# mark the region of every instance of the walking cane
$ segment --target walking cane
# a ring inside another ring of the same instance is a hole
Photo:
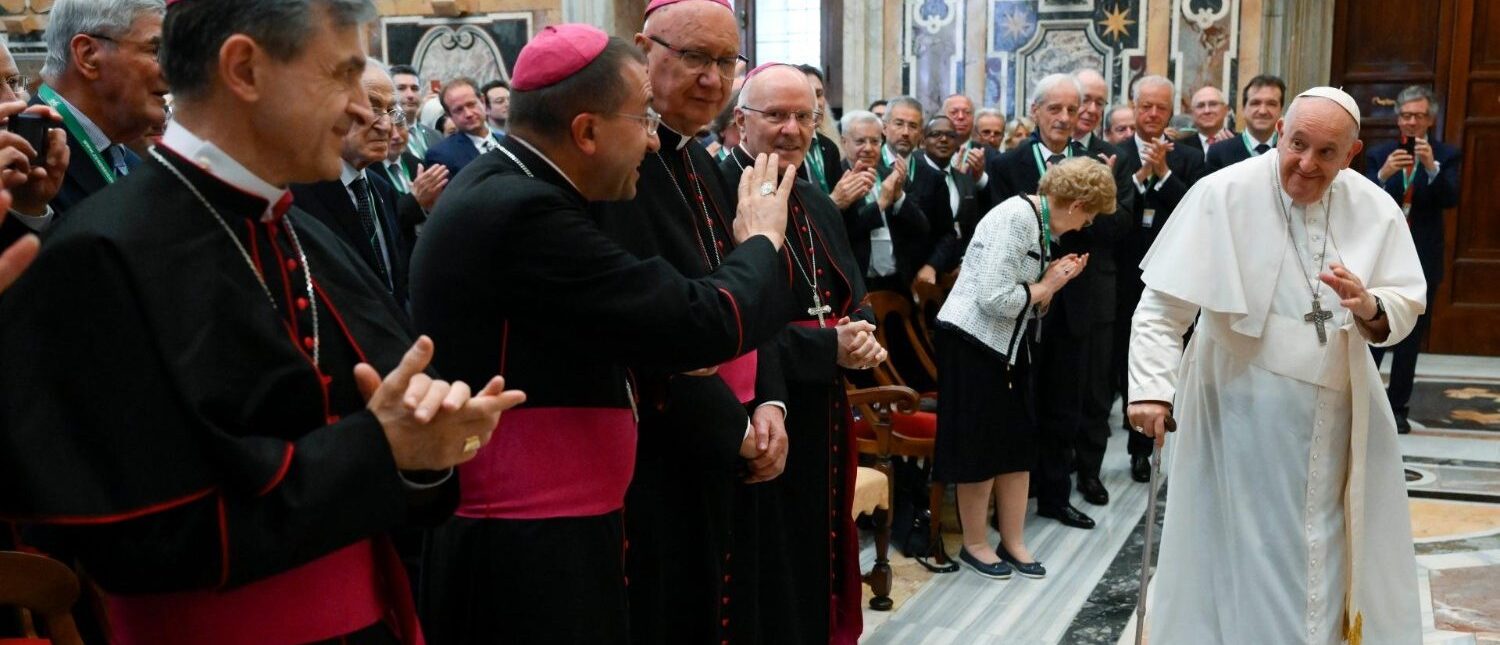
[[[1161,449],[1153,443],[1151,462],[1150,493],[1145,526],[1143,552],[1136,615],[1137,619],[1135,641],[1135,645],[1144,645],[1145,614],[1147,591],[1151,575],[1153,544],[1158,506]],[[1175,431],[1176,427],[1175,419],[1168,415],[1164,423],[1169,432]]]

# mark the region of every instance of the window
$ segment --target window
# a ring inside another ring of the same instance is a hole
[[[754,0],[755,30],[754,63],[759,64],[772,61],[792,64],[810,64],[823,69],[821,0]]]

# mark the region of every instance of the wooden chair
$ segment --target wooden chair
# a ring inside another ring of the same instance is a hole
[[[875,456],[877,467],[889,477],[892,488],[891,495],[894,503],[894,473],[890,463],[891,457],[908,457],[932,461],[935,444],[935,415],[916,411],[920,398],[916,392],[904,386],[881,386],[873,388],[853,389],[847,392],[851,408],[860,414],[855,426],[857,451]],[[934,482],[929,485],[929,507],[932,517],[929,528],[930,551],[926,557],[917,560],[935,573],[957,571],[957,565],[947,557],[941,538],[941,521],[945,487],[942,483]],[[881,537],[877,534],[877,565],[882,561],[884,549]],[[887,529],[884,533],[887,540],[890,533]]]
[[[855,490],[852,496],[853,514],[855,518],[864,515],[870,515],[875,525],[876,556],[875,563],[870,573],[862,575],[862,581],[871,587],[873,594],[869,604],[872,610],[888,611],[894,606],[890,596],[893,574],[889,565],[888,554],[891,526],[894,487],[889,462],[879,464],[874,468],[858,467]]]
[[[17,607],[22,610],[23,636],[29,639],[36,639],[37,635],[31,620],[39,616],[53,645],[83,645],[71,612],[80,592],[79,578],[63,563],[43,556],[27,553],[5,551],[0,553],[0,606]],[[12,642],[24,643],[37,641],[17,640]],[[8,639],[0,637],[0,643],[5,643]]]
[[[937,383],[937,369],[932,357],[931,340],[913,325],[913,310],[910,302],[900,294],[889,291],[874,291],[866,294],[865,303],[870,306],[876,317],[876,337],[883,347],[890,348],[889,335],[893,333],[904,334],[914,353],[918,363],[932,381]],[[900,375],[890,359],[873,369],[876,382],[882,385],[908,386],[909,381]],[[923,393],[924,398],[936,398],[936,392]],[[892,330],[893,323],[897,329]]]
[[[930,356],[936,354],[932,342],[934,336],[932,327],[949,291],[938,285],[917,282],[914,286],[914,294],[917,301],[913,321],[919,335],[928,341],[927,349]]]

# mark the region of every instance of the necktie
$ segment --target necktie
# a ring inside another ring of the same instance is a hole
[[[1065,155],[1059,154],[1054,154],[1048,157],[1047,162],[1049,165],[1055,165],[1060,163],[1066,159]]]
[[[355,195],[357,212],[361,226],[367,238],[375,259],[375,269],[382,282],[389,286],[390,282],[377,231],[372,201],[367,181],[364,177],[360,176],[350,183],[350,188]]]
[[[1269,145],[1265,143],[1261,143],[1255,147],[1255,152],[1257,156],[1263,154],[1269,150]]]
[[[113,169],[118,177],[123,177],[129,175],[129,169],[126,163],[122,144],[113,144],[107,149],[109,153]]]
[[[409,179],[399,163],[392,163],[388,165],[388,174],[394,181],[396,187],[402,192],[408,194],[413,190]]]

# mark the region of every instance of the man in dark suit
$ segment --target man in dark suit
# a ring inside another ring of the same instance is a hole
[[[417,70],[410,65],[396,65],[391,67],[391,74],[397,95],[397,100],[404,114],[409,131],[408,151],[419,160],[425,159],[428,149],[443,138],[439,132],[421,123],[419,119],[422,104],[427,98],[427,91]]]
[[[1084,315],[1068,316],[1074,325],[1065,332],[1079,365],[1076,378],[1082,385],[1079,426],[1074,444],[1076,487],[1086,501],[1096,505],[1108,504],[1109,495],[1101,480],[1100,474],[1111,431],[1109,415],[1117,389],[1111,368],[1115,343],[1117,272],[1115,248],[1121,239],[1133,229],[1135,196],[1128,170],[1120,163],[1120,151],[1098,134],[1108,97],[1107,81],[1096,69],[1082,69],[1074,74],[1083,92],[1074,130],[1074,143],[1082,148],[1085,155],[1111,165],[1116,185],[1117,202],[1115,215],[1098,221],[1087,229],[1064,237],[1065,253],[1088,253],[1089,268],[1075,280],[1083,285],[1065,290],[1064,294],[1071,293],[1073,313],[1087,308],[1086,324]],[[1056,480],[1049,485],[1065,492],[1068,481],[1055,471],[1048,475]]]
[[[1201,88],[1193,94],[1190,105],[1193,128],[1195,132],[1179,137],[1174,141],[1175,145],[1192,149],[1198,153],[1200,162],[1204,160],[1208,149],[1214,144],[1232,137],[1235,133],[1227,121],[1228,105],[1225,95],[1219,88],[1209,85]]]
[[[962,255],[980,218],[988,210],[989,194],[978,186],[968,173],[959,171],[954,165],[959,139],[956,126],[949,117],[938,115],[927,123],[924,133],[924,151],[916,153],[919,159],[908,190],[929,222],[928,243],[933,250],[915,277],[917,281],[936,284],[938,276],[958,268]],[[987,183],[988,177],[982,174],[982,180]]]
[[[496,149],[500,139],[488,126],[488,108],[484,94],[479,91],[479,87],[473,80],[461,77],[450,82],[442,90],[439,99],[446,113],[458,128],[454,134],[433,145],[428,151],[425,160],[428,165],[440,164],[447,167],[451,175],[455,175],[480,155]]]
[[[1203,175],[1203,161],[1198,152],[1179,142],[1174,144],[1164,137],[1166,124],[1172,118],[1174,85],[1163,76],[1152,75],[1136,80],[1133,93],[1133,106],[1136,119],[1136,135],[1121,144],[1117,166],[1130,173],[1135,201],[1134,220],[1138,223],[1119,245],[1118,308],[1115,342],[1115,375],[1121,391],[1125,391],[1125,370],[1131,318],[1144,290],[1139,264],[1187,190]],[[1130,431],[1128,444],[1133,479],[1142,482],[1149,481],[1150,472],[1149,459],[1154,447],[1151,438]],[[1122,400],[1130,401],[1128,391]]]
[[[921,105],[913,97],[903,96],[890,100],[884,124],[884,144],[871,154],[864,146],[852,151],[855,165],[851,170],[874,168],[877,181],[864,199],[854,201],[842,210],[852,250],[864,275],[868,291],[886,290],[910,296],[912,280],[931,255],[930,223],[908,191],[915,163],[914,152],[923,130]],[[857,123],[846,122],[844,135],[847,149],[849,141],[867,141],[878,136],[874,123],[860,118]]]
[[[387,291],[404,310],[407,299],[407,267],[411,252],[410,241],[403,239],[397,219],[397,203],[395,190],[377,166],[386,158],[390,145],[392,121],[400,109],[396,106],[391,79],[375,60],[366,65],[362,80],[373,115],[373,119],[357,118],[345,138],[342,150],[343,168],[340,179],[309,184],[294,184],[291,188],[295,205],[320,220],[343,239],[374,272]]]
[[[1276,146],[1277,138],[1275,127],[1281,117],[1284,102],[1285,84],[1280,78],[1270,75],[1259,75],[1249,81],[1242,95],[1243,105],[1247,119],[1247,128],[1238,136],[1212,144],[1207,154],[1206,174],[1261,154]]]
[[[401,118],[395,118],[392,123],[390,145],[385,159],[370,168],[371,172],[381,175],[392,187],[396,196],[396,220],[402,238],[408,242],[408,247],[414,247],[417,230],[426,220],[426,214],[432,210],[447,184],[449,178],[447,168],[441,165],[425,166],[409,149],[411,127]]]
[[[122,8],[106,11],[86,1],[59,2],[52,10],[46,35],[49,54],[41,74],[44,80],[31,104],[47,104],[59,113],[69,137],[70,159],[64,184],[50,205],[59,214],[128,173],[141,160],[125,146],[144,136],[152,126],[166,121],[164,97],[168,90],[157,59],[164,8],[162,3],[108,5]]]
[[[842,178],[844,172],[843,161],[837,143],[820,131],[823,121],[833,118],[828,106],[825,94],[825,76],[819,68],[809,65],[799,65],[796,67],[805,74],[813,87],[820,115],[818,127],[814,132],[813,146],[806,158],[805,162],[799,170],[802,176],[826,193],[831,193]]]
[[[1440,107],[1435,94],[1429,87],[1413,85],[1398,93],[1398,124],[1402,139],[1372,147],[1366,154],[1367,176],[1386,190],[1405,211],[1427,284],[1427,307],[1406,339],[1395,346],[1387,394],[1397,421],[1398,432],[1407,433],[1410,429],[1407,413],[1417,358],[1422,340],[1429,326],[1437,288],[1444,277],[1445,230],[1444,211],[1457,205],[1460,197],[1461,151],[1455,146],[1427,139],[1427,133],[1434,123]],[[1377,366],[1382,361],[1384,349],[1373,349]]]

